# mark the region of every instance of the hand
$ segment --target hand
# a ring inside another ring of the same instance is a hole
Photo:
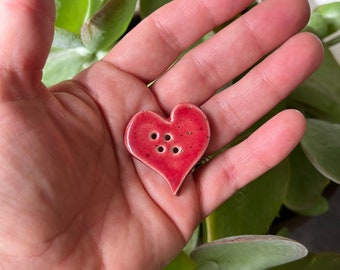
[[[179,196],[173,196],[166,182],[156,173],[129,155],[123,143],[124,130],[131,117],[140,110],[152,110],[166,116],[179,102],[190,102],[200,106],[210,121],[212,134],[208,152],[214,151],[226,144],[257,120],[284,98],[319,65],[322,57],[322,45],[313,35],[306,33],[295,34],[306,24],[309,12],[307,1],[267,0],[204,43],[187,53],[175,66],[165,73],[167,69],[180,53],[211,29],[230,19],[253,1],[215,0],[173,1],[150,16],[120,41],[104,59],[82,72],[72,80],[63,82],[49,89],[41,83],[42,69],[50,48],[53,32],[54,13],[53,0],[3,0],[0,4],[0,69],[0,269],[159,269],[168,263],[183,247],[200,221],[236,191],[281,161],[294,147],[303,135],[305,123],[302,115],[293,109],[278,114],[242,143],[231,148],[186,178]],[[224,92],[213,95],[216,90],[251,66],[263,56],[278,47],[278,49],[250,71],[244,78]],[[161,76],[150,89],[145,85]]]

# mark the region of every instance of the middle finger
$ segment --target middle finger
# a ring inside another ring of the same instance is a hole
[[[218,89],[244,71],[266,54],[274,49],[285,41],[292,35],[297,32],[304,26],[308,19],[309,13],[309,7],[307,1],[303,0],[299,1],[293,0],[268,0],[257,6],[215,35],[207,41],[201,44],[190,51],[172,68],[159,79],[152,87],[152,88],[165,112],[170,112],[173,107],[181,102],[189,102],[199,105],[205,101]]]

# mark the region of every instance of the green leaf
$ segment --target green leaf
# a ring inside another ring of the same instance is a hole
[[[106,49],[110,46],[122,36],[127,29],[130,22],[134,14],[135,9],[137,0],[108,0],[103,6],[103,7],[85,22],[81,30],[81,38],[86,47],[92,51],[96,51]]]
[[[269,226],[278,214],[280,208],[288,187],[289,179],[289,163],[285,161],[280,164],[262,176],[239,191],[230,198],[221,206],[210,215],[205,221],[207,241],[212,241],[227,236],[247,234],[263,234],[267,233]]]
[[[102,7],[108,0],[89,0],[88,10],[86,18],[89,18],[90,17]]]
[[[306,257],[298,261],[294,262],[288,264],[273,268],[270,269],[275,270],[319,270],[323,269],[328,270],[338,270],[340,267],[340,254],[325,253],[321,254],[315,254],[311,253]]]
[[[328,34],[334,33],[335,32],[340,29],[340,2],[332,2],[334,3],[330,3],[317,7],[315,10],[321,14],[323,18],[327,21],[329,32],[328,30]]]
[[[170,2],[172,0],[141,0],[140,3],[140,13],[142,18],[144,18],[146,17],[159,8],[164,5]]]
[[[210,261],[206,262],[204,262],[204,263],[196,267],[195,270],[221,270],[218,264],[214,262]]]
[[[85,19],[88,7],[88,0],[55,0],[56,6],[56,18],[55,25],[60,28],[64,28],[64,29],[74,33],[79,34],[82,25]]]
[[[302,147],[308,158],[317,170],[323,175],[327,178],[335,182],[340,184],[340,168],[339,164],[340,156],[340,142],[339,138],[340,132],[340,124],[333,124],[325,121],[314,119],[307,119],[307,128],[306,133],[301,142]]]
[[[79,35],[73,33],[66,30],[62,28],[55,27],[54,32],[54,37],[53,41],[52,48],[66,49],[80,47],[82,46],[82,42]]]
[[[165,267],[165,270],[188,270],[195,269],[197,265],[188,255],[183,252],[181,252],[169,265]]]
[[[43,71],[43,81],[46,86],[50,86],[60,82],[64,80],[73,78],[77,73],[91,64],[95,60],[96,60],[93,54],[89,52],[86,48],[82,47],[67,49],[54,49],[50,53]]]
[[[184,248],[183,250],[188,256],[196,247],[199,239],[200,227],[199,225],[195,230],[191,238]]]
[[[315,33],[320,38],[325,38],[328,34],[329,36],[328,25],[326,20],[319,11],[315,11],[313,12],[312,13],[310,19],[307,25],[308,27],[312,28],[314,34]]]
[[[317,171],[307,158],[304,153],[300,145],[290,154],[289,159],[291,168],[290,181],[288,190],[283,203],[290,209],[298,213],[310,214],[312,215],[321,214],[328,210],[328,203],[324,201],[322,194],[325,188],[330,183],[327,179]]]
[[[303,210],[296,212],[301,215],[308,216],[316,216],[321,215],[325,213],[329,210],[329,203],[327,199],[323,197],[319,197],[319,198],[311,208],[304,210]]]
[[[330,49],[325,48],[325,53],[323,63],[312,76],[303,82],[290,96],[288,100],[290,105],[301,110],[307,114],[322,119],[336,122],[340,122],[340,85],[338,81],[340,77],[340,67],[329,50]]]
[[[262,236],[248,235],[246,236],[241,236],[225,238],[218,241],[213,242],[201,246],[192,252],[191,257],[198,263],[203,265],[210,262],[218,265],[220,270],[262,270],[271,267],[283,264],[300,259],[307,255],[307,251],[305,247],[296,241],[286,238],[276,236],[264,235]],[[201,268],[205,270],[209,268]]]

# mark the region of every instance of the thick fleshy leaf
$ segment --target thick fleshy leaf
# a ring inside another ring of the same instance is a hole
[[[255,181],[240,190],[230,198],[220,207],[211,214],[206,220],[205,226],[206,228],[205,234],[208,242],[225,237],[234,235],[251,234],[263,234],[267,233],[269,227],[272,222],[277,216],[287,190],[289,181],[289,162],[286,160],[265,174]]]
[[[85,17],[89,18],[90,17],[102,7],[108,0],[88,0],[89,2],[87,16]]]
[[[307,255],[307,251],[305,247],[296,241],[286,238],[276,236],[264,235],[249,235],[245,236],[239,236],[226,238],[200,246],[192,252],[191,257],[198,263],[203,265],[209,262],[212,262],[218,265],[220,270],[261,270],[287,263],[300,259]]]
[[[208,262],[204,262],[206,263],[201,264],[194,269],[196,270],[221,270],[218,264],[214,262],[210,261]]]
[[[297,213],[304,216],[318,216],[326,213],[329,209],[329,203],[327,199],[321,196],[319,198],[311,208],[299,211]]]
[[[306,257],[302,259],[295,262],[272,268],[270,269],[275,270],[323,270],[321,269],[330,270],[336,270],[340,269],[340,254],[325,253],[321,254],[315,254],[311,253]]]
[[[340,2],[336,3],[331,3],[319,6],[312,12],[310,19],[308,23],[308,26],[312,28],[314,33],[316,33],[320,38],[324,38],[340,29]]]
[[[188,256],[197,246],[197,244],[199,240],[200,226],[198,226],[194,232],[191,238],[184,248],[183,250]]]
[[[295,107],[303,111],[308,115],[311,115],[321,119],[339,122],[340,120],[340,83],[338,83],[340,76],[340,67],[329,50],[330,49],[325,48],[325,53],[322,65],[306,80],[291,94],[288,100],[290,105]]]
[[[320,13],[325,20],[326,20],[328,25],[329,33],[330,34],[340,29],[340,2],[335,2],[334,0],[334,3],[330,3],[323,5],[320,6],[316,8],[316,11]]]
[[[149,15],[154,11],[167,3],[168,3],[172,0],[140,0],[140,13],[143,19]]]
[[[165,270],[188,270],[195,269],[197,265],[188,255],[183,252],[181,252],[169,265],[165,267]]]
[[[322,195],[324,188],[328,185],[329,181],[317,171],[307,158],[300,145],[290,154],[289,159],[291,168],[290,181],[288,190],[283,203],[290,209],[301,214],[321,214],[328,210],[327,203],[323,198]]]
[[[67,49],[54,49],[50,53],[43,71],[43,81],[46,86],[50,86],[60,82],[67,79],[71,79],[73,77],[83,69],[90,65],[96,59],[93,54],[89,52],[86,48],[82,47]]]
[[[82,46],[82,42],[79,35],[75,34],[64,29],[63,28],[55,27],[54,32],[54,37],[52,45],[52,48],[66,49],[73,48],[81,47]]]
[[[56,26],[77,34],[79,34],[82,25],[85,19],[88,7],[88,0],[55,0],[56,8],[56,19],[55,24]]]
[[[109,0],[103,5],[101,9],[97,12],[85,22],[81,30],[81,38],[86,47],[92,51],[96,51],[106,49],[114,43],[118,38],[122,36],[127,29],[130,22],[134,14],[135,9],[137,0]]]
[[[313,33],[318,34],[316,35],[320,38],[323,38],[327,36],[329,34],[327,21],[324,18],[320,12],[316,11],[313,11],[315,12],[312,12],[310,19],[307,25],[307,26],[311,28]]]
[[[340,184],[340,168],[339,164],[340,156],[340,142],[339,138],[340,132],[340,124],[335,124],[320,120],[314,119],[307,119],[307,128],[306,133],[301,142],[302,147],[308,158],[317,170],[323,175],[327,178],[335,182]]]

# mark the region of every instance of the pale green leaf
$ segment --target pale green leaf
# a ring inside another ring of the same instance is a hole
[[[55,27],[54,32],[54,37],[52,45],[53,48],[65,49],[81,47],[82,46],[82,42],[79,35],[75,34],[64,29],[63,28]]]
[[[198,226],[195,230],[192,236],[189,241],[184,248],[183,250],[188,256],[197,246],[197,244],[199,240],[200,226]]]
[[[320,120],[314,119],[307,119],[307,128],[306,133],[301,142],[301,144],[306,155],[311,162],[318,171],[327,178],[337,183],[340,183],[340,168],[339,164],[340,156],[340,142],[339,138],[340,134],[340,124],[335,124]]]
[[[194,269],[196,270],[221,270],[218,264],[214,262],[210,261],[206,262],[202,264],[201,264]]]
[[[64,80],[73,78],[77,73],[91,64],[95,59],[93,55],[85,48],[79,47],[81,48],[65,49],[56,49],[51,51],[50,53],[43,71],[43,81],[45,85],[50,86],[60,82]]]
[[[302,258],[307,255],[307,250],[302,244],[290,239],[277,236],[263,235],[249,235],[245,236],[238,236],[221,239],[201,246],[192,252],[191,257],[198,263],[203,265],[209,262],[213,262],[214,264],[218,264],[220,270],[261,270],[294,261]]]
[[[273,268],[270,269],[274,270],[339,270],[340,268],[340,254],[332,253],[315,254],[311,253],[306,257],[300,260],[288,264]]]

